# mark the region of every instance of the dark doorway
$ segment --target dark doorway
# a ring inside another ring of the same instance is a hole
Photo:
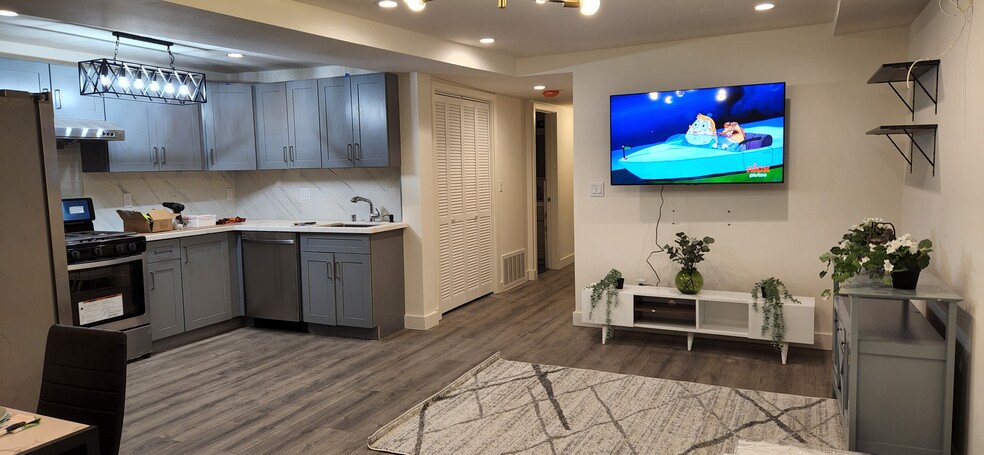
[[[536,168],[535,173],[536,177],[536,231],[537,253],[537,274],[547,272],[547,218],[546,173],[546,112],[535,112],[535,154]]]

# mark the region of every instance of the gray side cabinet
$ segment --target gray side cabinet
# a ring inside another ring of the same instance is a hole
[[[362,75],[319,79],[319,97],[322,139],[324,146],[323,167],[329,168],[348,167],[377,167],[400,166],[400,137],[397,75],[389,73],[377,73]]]
[[[147,262],[146,291],[146,300],[150,311],[153,339],[156,340],[230,319],[239,314],[233,310],[234,304],[232,266],[234,254],[230,253],[230,234],[220,233],[185,238],[148,242],[145,257]]]
[[[0,90],[6,89],[10,90],[25,91],[33,93],[37,93],[50,91],[50,78],[48,72],[48,64],[44,63],[3,58],[0,58]]]
[[[384,337],[403,328],[404,301],[402,229],[369,235],[347,234],[301,234],[302,300],[302,313],[304,322],[316,324],[373,329],[375,338]]]
[[[228,84],[211,84],[208,88],[208,101],[201,106],[205,133],[205,159],[208,170],[256,170],[256,145],[254,123],[254,107],[252,86],[245,84]]]
[[[103,97],[98,96],[81,96],[80,91],[79,73],[77,66],[49,65],[52,91],[54,112],[55,118],[64,119],[105,120],[104,103]]]
[[[260,84],[254,85],[255,101],[255,114],[257,153],[257,168],[262,169],[320,168],[322,164],[321,134],[318,123],[317,80],[308,80],[283,83]]]
[[[113,99],[105,99],[106,120],[116,124],[126,130],[126,140],[109,142],[110,171],[158,171],[203,170],[202,156],[201,113],[198,105],[160,105],[137,101]]]

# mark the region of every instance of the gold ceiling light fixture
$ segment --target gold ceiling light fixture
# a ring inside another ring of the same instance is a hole
[[[561,3],[566,8],[576,8],[584,15],[594,15],[600,8],[600,4],[601,0],[534,0],[537,4],[550,3]],[[427,3],[434,0],[403,0],[407,7],[413,11],[418,12],[424,10]],[[507,0],[497,0],[497,8],[504,9],[507,5]]]

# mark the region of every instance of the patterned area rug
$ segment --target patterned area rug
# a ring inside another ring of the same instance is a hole
[[[381,428],[368,439],[369,449],[399,454],[691,454],[730,454],[739,439],[832,449],[846,449],[841,418],[835,400],[736,389],[701,384],[503,360],[496,354],[464,375],[437,394]]]

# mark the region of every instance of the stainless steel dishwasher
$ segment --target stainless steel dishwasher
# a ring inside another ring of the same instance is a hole
[[[299,246],[296,233],[262,232],[244,232],[241,237],[242,245],[245,307],[246,317],[285,321],[299,322],[301,318],[300,301]]]

